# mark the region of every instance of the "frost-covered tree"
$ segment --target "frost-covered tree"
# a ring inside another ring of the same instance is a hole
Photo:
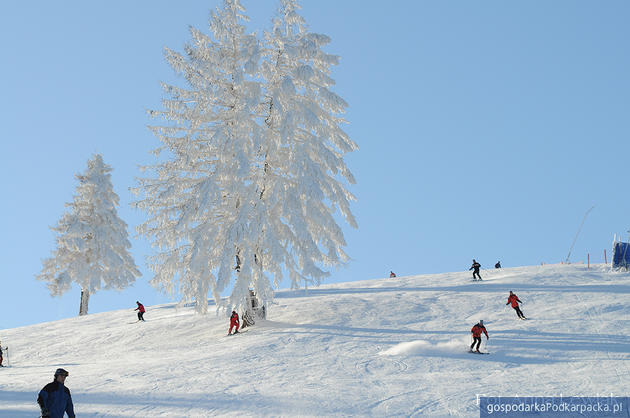
[[[48,287],[52,296],[58,296],[68,291],[74,282],[81,287],[81,299],[79,315],[87,315],[88,309],[89,295],[101,289],[123,289],[133,283],[140,274],[129,251],[131,245],[128,239],[127,224],[118,217],[119,196],[114,192],[110,174],[113,169],[104,163],[102,156],[97,154],[88,163],[87,172],[75,176],[79,182],[73,202],[66,205],[70,210],[63,214],[57,225],[51,229],[57,233],[56,248],[53,252],[52,257],[44,260],[42,272],[37,278],[48,283]]]
[[[265,137],[260,155],[264,162],[259,179],[261,194],[258,204],[261,217],[267,217],[267,224],[262,224],[258,233],[259,241],[258,247],[270,255],[263,258],[277,277],[281,277],[280,263],[288,270],[292,286],[318,284],[328,273],[319,267],[335,265],[348,260],[343,248],[346,244],[342,231],[333,216],[338,210],[351,226],[357,227],[348,203],[355,198],[347,191],[341,179],[354,184],[354,178],[343,160],[344,154],[356,150],[357,146],[340,127],[345,121],[341,116],[347,106],[346,102],[330,89],[336,83],[330,76],[331,66],[338,63],[340,57],[325,53],[322,49],[331,39],[325,35],[308,32],[304,19],[297,12],[299,8],[297,0],[282,0],[271,31],[265,34],[265,49],[261,73],[265,83],[264,131]]]
[[[327,37],[302,33],[294,38],[273,32],[290,40],[289,63],[280,65],[276,71],[261,68],[261,45],[255,35],[247,34],[243,22],[247,19],[239,0],[225,0],[222,8],[211,15],[211,37],[191,28],[193,40],[181,54],[167,49],[167,60],[187,81],[187,88],[165,85],[164,110],[151,112],[171,123],[151,128],[163,145],[154,151],[162,160],[148,169],[154,176],[140,179],[137,191],[144,196],[135,205],[149,213],[149,219],[137,230],[152,241],[158,252],[150,261],[155,275],[151,283],[165,291],[182,293],[183,301],[195,301],[198,311],[207,311],[207,295],[211,291],[218,306],[245,308],[250,286],[264,305],[273,299],[273,286],[279,284],[285,271],[289,273],[293,286],[319,282],[327,273],[318,265],[333,265],[345,259],[343,234],[332,216],[339,208],[353,226],[355,224],[347,203],[352,197],[334,177],[340,174],[353,181],[340,155],[357,147],[338,126],[343,121],[336,116],[346,104],[327,89],[333,82],[326,74],[337,58],[322,53],[320,47],[327,42]],[[291,86],[294,71],[307,71],[310,64],[313,78],[305,74]],[[232,292],[227,301],[221,301],[220,294],[232,284]],[[267,53],[262,65],[269,67],[271,54]]]

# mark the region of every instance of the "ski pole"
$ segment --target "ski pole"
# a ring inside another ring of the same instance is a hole
[[[7,367],[10,367],[9,352],[8,347],[5,347],[5,351],[7,356]]]

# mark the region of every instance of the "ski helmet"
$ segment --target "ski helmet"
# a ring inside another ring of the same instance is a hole
[[[479,323],[481,325],[483,325],[483,320],[480,320]]]

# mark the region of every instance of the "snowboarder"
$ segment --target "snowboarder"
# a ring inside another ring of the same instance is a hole
[[[487,331],[483,324],[483,320],[480,320],[477,324],[472,327],[471,331],[473,338],[473,342],[471,345],[470,352],[476,351],[474,352],[480,353],[479,349],[481,342],[481,337],[482,331],[486,335],[487,341],[489,338]],[[476,350],[473,349],[476,343]]]
[[[75,414],[73,408],[73,403],[69,389],[64,385],[66,377],[70,374],[65,370],[59,367],[55,372],[53,381],[45,386],[39,393],[37,401],[41,409],[41,418],[63,418],[65,413],[71,418],[75,418]]]
[[[473,270],[473,280],[482,280],[480,274],[479,275],[479,270],[481,266],[475,259],[472,259],[473,263],[470,269],[468,271]],[[479,279],[475,279],[476,276]]]
[[[519,306],[519,303],[522,303],[516,294],[514,294],[511,290],[506,304],[506,305],[511,304],[511,305],[516,312],[519,318],[522,319],[526,319]]]
[[[495,265],[495,266],[496,269],[500,269],[501,268],[501,264],[499,260]]]
[[[239,330],[239,317],[236,311],[233,310],[230,319],[230,326],[229,330],[228,335],[232,335],[232,330],[235,326],[235,329],[234,334],[235,334],[239,333],[238,328]]]
[[[390,271],[390,278],[395,278],[396,276],[396,274],[392,271]]]
[[[137,308],[133,310],[138,310],[138,321],[145,321],[143,318],[144,312],[145,314],[145,309],[143,305],[138,301],[137,302]]]

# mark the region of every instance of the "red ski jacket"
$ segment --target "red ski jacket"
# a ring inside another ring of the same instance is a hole
[[[231,324],[238,324],[239,320],[239,317],[237,313],[233,313],[235,314],[232,314],[230,320]]]
[[[135,309],[133,310],[139,310],[139,312],[144,313],[145,311],[145,309],[143,305],[142,304],[138,304],[138,307]]]
[[[473,337],[481,337],[481,333],[483,332],[486,336],[489,339],[488,334],[485,327],[479,324],[476,324],[471,330]]]
[[[518,303],[522,303],[516,294],[511,294],[508,298],[506,305],[509,304],[514,308],[518,307]]]

